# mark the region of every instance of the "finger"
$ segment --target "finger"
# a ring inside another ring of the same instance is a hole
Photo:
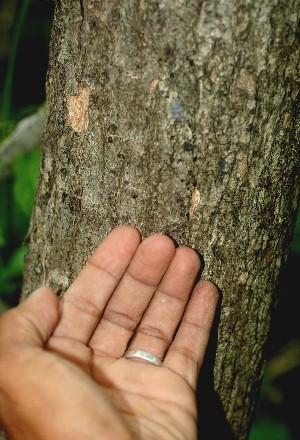
[[[90,342],[90,345],[95,354],[116,357],[122,356],[132,335],[151,299],[160,281],[171,262],[175,253],[175,246],[172,240],[166,236],[162,235],[155,235],[145,239],[139,247],[121,281],[116,289]]]
[[[195,288],[174,340],[169,349],[162,365],[181,375],[190,385],[195,390],[200,368],[202,364],[208,342],[218,300],[218,292],[217,288],[213,283],[206,281],[201,281]]]
[[[31,294],[28,299],[15,308],[5,313],[0,320],[0,351],[4,350],[9,347],[19,345],[43,346],[53,332],[58,320],[59,315],[58,308],[58,299],[49,287],[43,286]]]
[[[68,338],[58,337],[50,337],[49,341],[47,342],[46,349],[60,355],[65,359],[70,361],[78,366],[88,374],[92,377],[92,356],[91,349],[87,346],[76,340]]]
[[[142,349],[156,356],[162,360],[166,351],[173,340],[174,334],[182,317],[197,275],[200,268],[200,260],[196,252],[187,247],[181,247],[176,250],[175,256],[157,289],[153,298],[141,321],[133,339],[128,348],[130,350]]]
[[[123,275],[141,241],[140,235],[137,229],[129,226],[119,226],[112,230],[92,256],[85,267],[81,272],[62,298],[61,305],[61,320],[54,334],[56,336],[74,339],[84,343],[88,342],[99,320],[110,297]]]

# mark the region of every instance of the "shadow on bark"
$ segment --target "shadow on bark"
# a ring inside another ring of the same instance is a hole
[[[219,290],[220,298],[212,331],[209,344],[199,378],[197,389],[198,423],[198,440],[214,440],[220,438],[223,440],[237,440],[231,429],[229,424],[226,419],[225,413],[220,400],[214,388],[214,376],[213,372],[217,347],[218,335],[218,328],[220,320],[222,298],[222,294]]]

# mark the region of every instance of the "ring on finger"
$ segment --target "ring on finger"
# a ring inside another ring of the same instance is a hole
[[[144,360],[152,364],[157,366],[161,366],[162,365],[162,361],[156,356],[151,353],[140,349],[135,349],[137,350],[127,350],[124,355],[125,358],[128,359],[135,358]]]

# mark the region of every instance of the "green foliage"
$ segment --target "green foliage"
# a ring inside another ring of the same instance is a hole
[[[7,302],[10,306],[16,304],[21,285],[21,281],[24,264],[24,257],[27,249],[23,242],[28,229],[35,196],[36,186],[38,175],[40,155],[39,150],[35,150],[25,155],[20,156],[14,165],[13,174],[7,180],[2,183],[0,190],[0,290],[1,299]]]
[[[11,115],[12,93],[14,72],[16,60],[16,56],[19,43],[20,39],[26,20],[30,6],[31,0],[22,0],[21,4],[16,17],[14,25],[14,29],[11,40],[9,53],[8,58],[8,65],[5,79],[4,86],[2,101],[2,118],[6,121],[11,119]]]
[[[249,437],[249,440],[292,440],[289,432],[285,425],[282,423],[277,422],[272,419],[262,419],[264,420],[258,421],[254,424]]]
[[[19,157],[14,166],[12,174],[1,183],[0,188],[0,311],[4,311],[7,306],[15,305],[18,301],[24,264],[24,257],[27,249],[23,242],[28,229],[34,201],[39,166],[40,152],[36,150]],[[36,26],[28,23],[29,12],[33,10],[31,0],[21,0],[18,5],[10,38],[10,43],[6,66],[5,79],[0,81],[3,86],[0,101],[1,116],[0,127],[0,144],[13,130],[20,119],[34,112],[41,102],[28,103],[24,99],[19,106],[14,106],[12,96],[16,81],[17,66],[24,67],[17,62],[22,53],[19,49],[24,34],[37,31],[36,37],[39,41],[43,38],[49,39],[50,30],[48,24],[52,21],[50,16],[45,20],[36,20]]]
[[[1,292],[2,298],[8,302],[16,291],[20,286],[20,278],[22,274],[24,265],[24,258],[28,247],[22,246],[24,247],[17,248],[9,259],[6,265],[1,268],[0,278]]]
[[[13,196],[15,201],[16,211],[20,210],[24,216],[28,219],[30,218],[32,210],[34,200],[39,168],[40,154],[39,150],[34,150],[30,153],[19,157],[14,167],[14,173]]]
[[[11,120],[9,121],[0,121],[0,144],[14,129],[16,125],[16,122]]]

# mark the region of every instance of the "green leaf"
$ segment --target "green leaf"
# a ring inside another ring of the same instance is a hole
[[[16,125],[16,121],[10,120],[6,120],[4,121],[0,121],[0,145],[4,140],[4,139],[10,135],[13,131]]]
[[[0,187],[0,248],[5,246],[7,241],[6,238],[7,223],[6,212],[6,188],[3,184]]]
[[[15,251],[11,257],[8,264],[8,270],[9,276],[18,276],[22,274],[24,266],[24,259],[27,251],[27,247],[26,246],[22,246]]]
[[[16,162],[14,166],[14,184],[13,189],[14,199],[16,203],[22,212],[27,218],[29,221],[32,211],[35,195],[37,182],[38,178],[40,157],[40,151],[37,149],[25,155],[20,156]]]
[[[290,434],[287,428],[284,424],[274,420],[268,419],[264,419],[258,421],[254,424],[250,433],[249,440],[291,440]]]
[[[23,246],[15,250],[11,257],[6,265],[1,267],[0,277],[0,281],[1,295],[8,295],[12,294],[16,292],[16,290],[20,288],[20,279],[22,275],[24,266],[24,259],[27,251],[27,247]]]

